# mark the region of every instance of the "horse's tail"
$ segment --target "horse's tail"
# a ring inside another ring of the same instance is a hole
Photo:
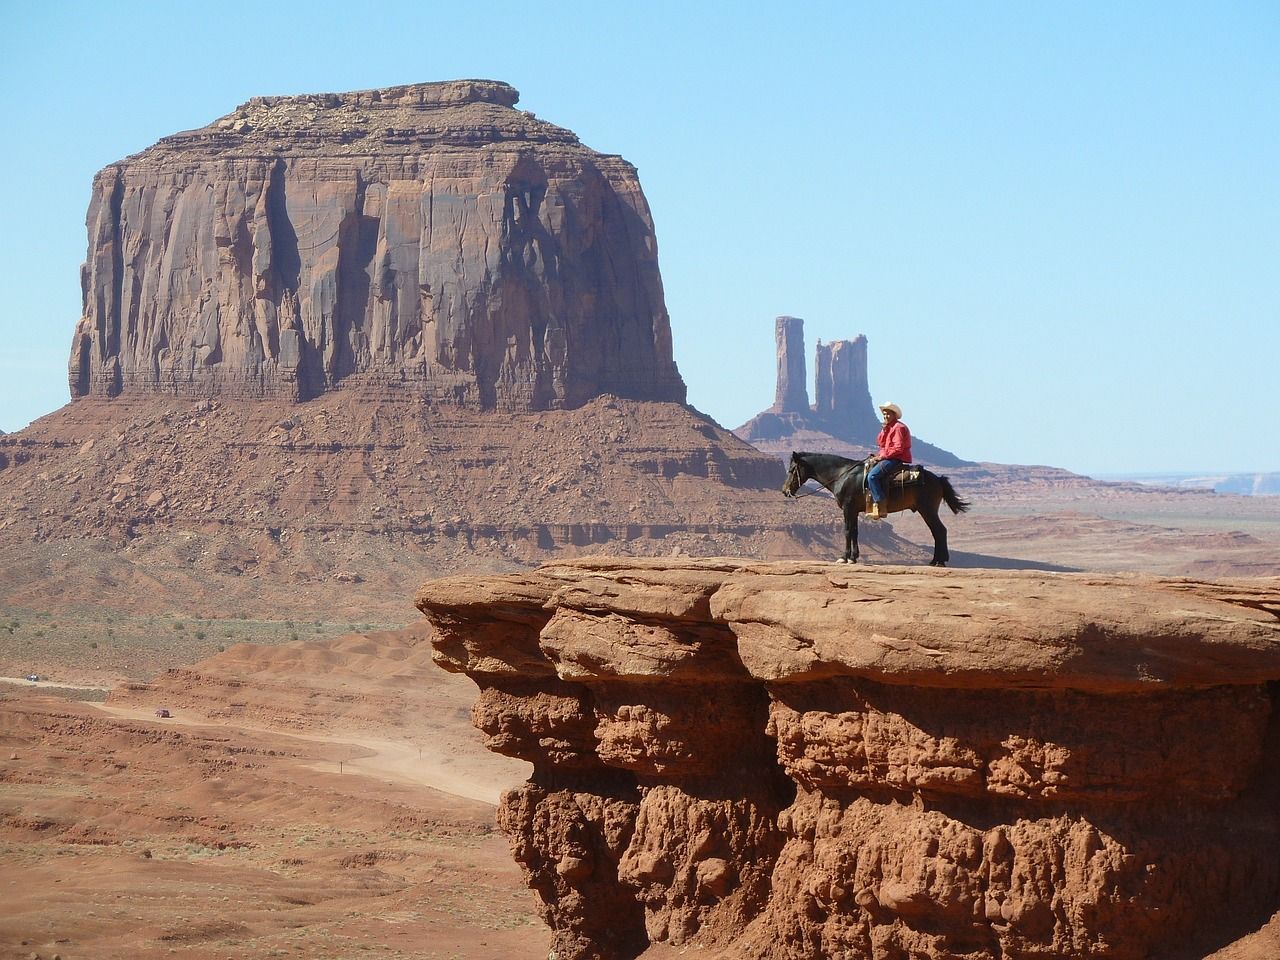
[[[958,514],[967,511],[971,505],[970,502],[963,500],[958,496],[948,478],[944,476],[939,476],[938,478],[942,492],[943,499],[947,505],[954,513]]]

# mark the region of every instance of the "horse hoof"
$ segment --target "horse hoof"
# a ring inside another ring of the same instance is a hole
[[[838,564],[847,564],[851,562],[849,559],[842,557],[834,561]]]
[[[931,561],[930,566],[942,568],[946,568],[946,562],[942,561]]]

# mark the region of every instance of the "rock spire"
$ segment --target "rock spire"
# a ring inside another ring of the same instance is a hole
[[[805,381],[803,319],[782,315],[775,320],[777,382],[774,405],[733,431],[742,439],[765,452],[788,457],[792,450],[805,449],[859,458],[874,450],[881,421],[871,398],[868,373],[868,339],[861,334],[852,339],[817,343],[814,362],[815,404],[809,405]],[[917,439],[913,439],[913,452],[919,461],[937,466],[959,466],[966,462],[945,450]]]
[[[803,319],[789,316],[778,316],[775,322],[775,335],[777,354],[777,380],[775,402],[771,409],[778,413],[789,413],[806,412],[809,408],[804,352]]]

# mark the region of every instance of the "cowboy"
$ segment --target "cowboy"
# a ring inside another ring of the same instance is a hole
[[[883,419],[884,425],[877,437],[878,454],[868,458],[872,464],[867,473],[866,481],[873,503],[868,515],[873,518],[883,518],[889,515],[884,503],[885,495],[883,483],[904,466],[912,462],[910,431],[901,420],[901,409],[896,403],[886,403],[879,406]]]

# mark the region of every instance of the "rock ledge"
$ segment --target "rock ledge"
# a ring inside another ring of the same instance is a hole
[[[654,941],[725,948],[725,957],[1198,957],[1262,925],[1280,903],[1280,780],[1274,772],[1280,729],[1274,707],[1280,668],[1280,579],[1205,582],[1151,578],[710,560],[656,561],[585,559],[502,577],[457,577],[426,583],[416,600],[435,630],[436,662],[474,678],[481,690],[473,718],[493,750],[534,763],[532,780],[505,796],[498,815],[563,957],[633,957]]]

